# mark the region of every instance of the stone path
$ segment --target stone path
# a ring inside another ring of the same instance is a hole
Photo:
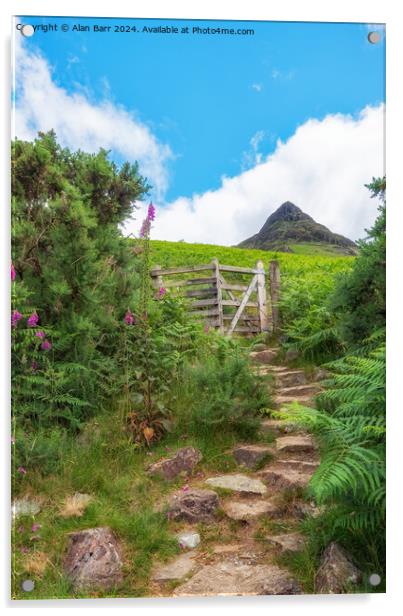
[[[171,498],[168,517],[187,525],[182,531],[199,531],[202,541],[196,548],[182,554],[168,563],[156,564],[151,579],[151,594],[178,596],[297,594],[302,592],[298,582],[285,567],[278,564],[278,557],[283,554],[292,554],[304,549],[305,539],[298,531],[298,523],[305,515],[317,515],[315,504],[304,501],[303,492],[319,463],[317,447],[312,437],[285,420],[269,418],[262,421],[261,432],[274,438],[272,443],[238,444],[232,453],[239,468],[237,472],[209,477],[203,480],[189,479],[189,488],[185,494],[176,493]],[[250,353],[256,374],[272,375],[274,385],[273,397],[276,410],[281,412],[281,406],[296,401],[304,405],[313,405],[315,396],[320,390],[320,373],[309,380],[304,371],[274,364],[279,349],[268,349]],[[218,539],[215,545],[203,540],[203,527],[208,535],[208,529],[217,527]],[[236,523],[235,539],[225,544],[225,528]]]

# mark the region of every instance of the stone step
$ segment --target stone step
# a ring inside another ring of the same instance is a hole
[[[275,565],[267,564],[257,564],[243,561],[234,556],[213,564],[207,564],[189,580],[175,589],[172,595],[185,597],[200,596],[244,596],[302,594],[301,590],[296,580],[292,578],[289,572]]]
[[[222,505],[222,509],[230,519],[248,522],[256,519],[262,516],[266,516],[272,518],[277,518],[281,517],[284,511],[284,507],[276,503],[272,500],[264,500],[258,499],[249,500],[226,500]]]
[[[261,374],[261,375],[274,373],[274,375],[281,374],[287,372],[291,371],[290,370],[287,366],[267,365],[260,364],[252,367],[252,371],[257,374]]]
[[[274,454],[274,448],[265,445],[253,444],[249,444],[247,445],[239,445],[233,449],[233,455],[237,463],[251,469],[253,469],[259,464]]]
[[[320,391],[320,386],[315,383],[308,383],[310,384],[305,384],[283,387],[277,390],[277,396],[290,396],[295,397],[308,396],[312,396],[317,395]]]
[[[254,351],[249,354],[251,359],[253,363],[262,364],[266,365],[271,363],[277,356],[280,350],[279,348],[271,348],[263,351]]]
[[[275,374],[275,380],[277,388],[292,387],[298,385],[304,385],[308,383],[308,380],[304,371],[302,370],[285,370]]]
[[[214,488],[218,488],[230,490],[236,492],[248,494],[257,494],[264,495],[267,491],[266,486],[258,479],[253,478],[240,474],[228,474],[209,478],[204,482]]]
[[[261,422],[261,432],[264,434],[270,433],[272,432],[276,434],[281,434],[298,431],[298,426],[288,421],[281,419],[266,419]]]
[[[197,568],[197,561],[194,559],[197,553],[194,549],[193,551],[182,554],[169,563],[165,564],[159,565],[154,569],[151,575],[151,581],[161,584],[180,581],[181,580]]]
[[[265,484],[273,490],[275,491],[285,489],[295,490],[304,488],[308,485],[312,475],[311,473],[301,472],[291,468],[286,468],[273,465],[259,471],[258,475]]]
[[[317,447],[313,439],[310,435],[291,435],[289,436],[278,437],[275,442],[277,452],[286,453],[307,453],[311,454],[316,453]]]
[[[301,460],[293,458],[291,459],[285,459],[277,458],[275,462],[276,467],[296,470],[300,472],[307,473],[314,473],[320,464],[319,461],[311,460]]]
[[[284,534],[276,535],[272,535],[265,537],[266,541],[282,554],[291,554],[299,552],[303,550],[307,543],[307,538],[303,535],[299,533],[286,533]]]

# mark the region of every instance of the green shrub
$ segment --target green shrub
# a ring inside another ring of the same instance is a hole
[[[219,348],[215,354],[198,360],[193,364],[189,364],[185,367],[179,387],[182,391],[179,395],[185,402],[186,407],[179,418],[182,430],[199,437],[208,437],[212,438],[216,435],[224,433],[233,434],[241,438],[250,438],[256,435],[259,424],[259,410],[269,405],[269,399],[267,391],[257,377],[251,373],[248,360],[237,349],[231,350]]]

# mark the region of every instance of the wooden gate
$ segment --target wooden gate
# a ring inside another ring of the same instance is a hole
[[[163,269],[159,266],[154,267],[151,273],[155,289],[171,289],[176,293],[181,294],[189,300],[189,309],[194,316],[204,319],[207,325],[218,329],[230,337],[233,333],[252,334],[273,330],[273,310],[268,306],[266,290],[266,274],[262,260],[258,261],[255,268],[245,268],[236,266],[222,265],[215,258],[211,263],[199,265]],[[194,277],[199,272],[207,272],[203,277]]]

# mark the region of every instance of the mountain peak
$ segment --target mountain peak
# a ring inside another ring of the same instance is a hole
[[[293,252],[293,246],[300,244],[320,244],[324,246],[331,246],[334,252],[340,254],[356,254],[357,248],[355,243],[341,235],[335,234],[326,227],[318,223],[311,217],[290,201],[286,201],[279,206],[268,218],[257,234],[239,244],[240,247]]]

